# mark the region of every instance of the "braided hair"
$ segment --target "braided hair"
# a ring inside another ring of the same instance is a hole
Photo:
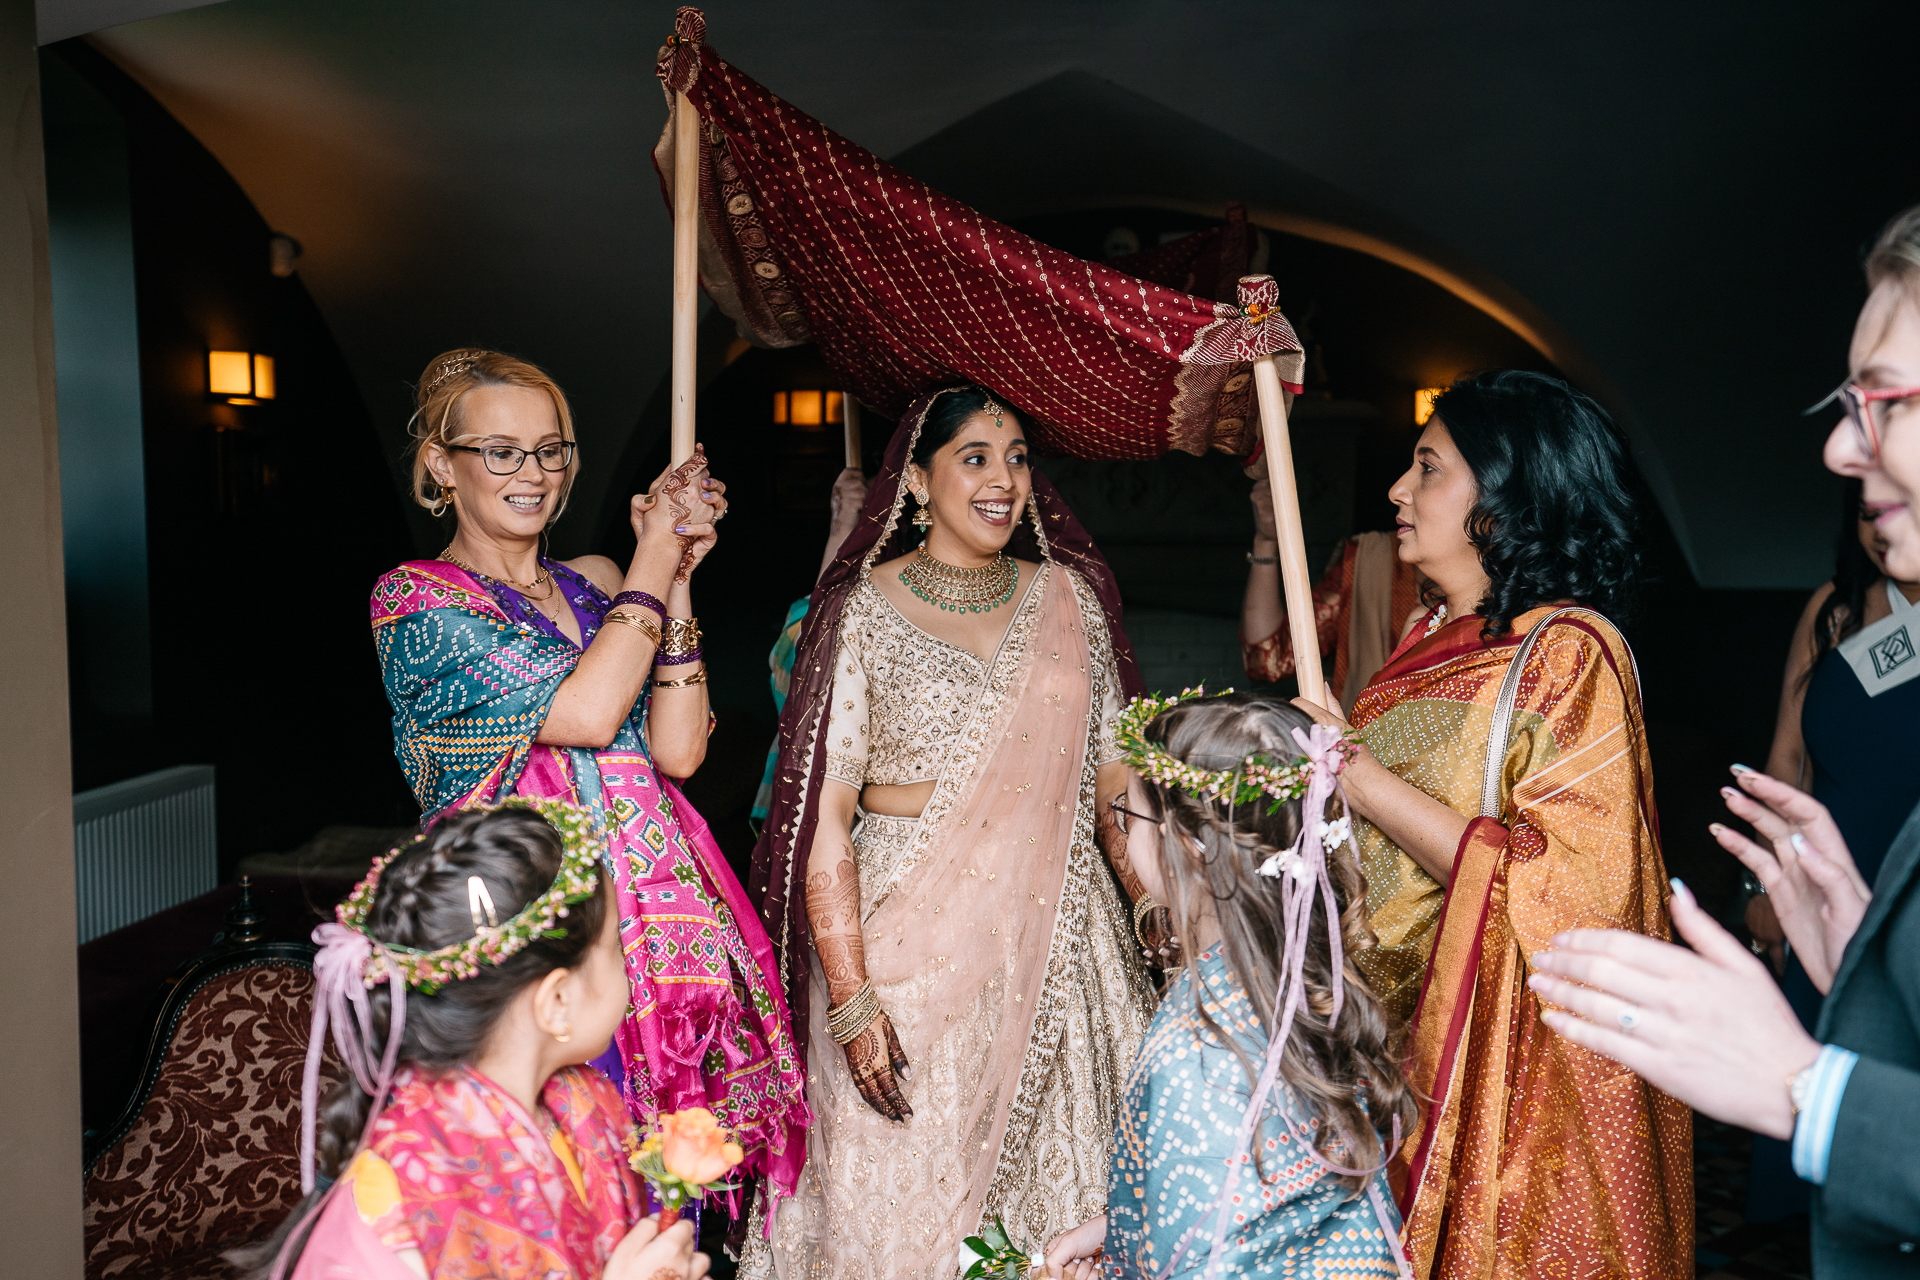
[[[564,850],[559,833],[538,814],[521,808],[484,811],[454,811],[433,826],[426,839],[406,849],[384,869],[366,923],[366,932],[380,942],[425,951],[458,943],[475,935],[467,881],[476,875],[484,881],[501,920],[512,916],[549,888],[559,872]],[[607,919],[609,894],[604,873],[599,891],[570,908],[564,937],[540,937],[502,963],[482,965],[476,975],[447,985],[435,993],[409,992],[398,1059],[428,1073],[446,1072],[475,1058],[506,1009],[520,993],[557,969],[579,968],[601,933]],[[255,1280],[264,1280],[291,1234],[354,1158],[373,1101],[349,1071],[323,1098],[316,1117],[316,1153],[319,1184],[266,1242],[235,1253],[233,1260]],[[384,1043],[391,1001],[389,985],[381,984],[369,993],[373,1021],[372,1052]],[[288,1247],[285,1272],[290,1275],[304,1240]]]
[[[1321,1120],[1315,1145],[1335,1163],[1366,1165],[1382,1162],[1395,1119],[1409,1132],[1417,1109],[1402,1069],[1399,1029],[1351,959],[1355,952],[1375,942],[1366,914],[1364,877],[1344,847],[1329,854],[1327,872],[1338,904],[1343,948],[1343,1005],[1333,1021],[1331,954],[1325,913],[1313,912],[1303,972],[1306,994],[1282,1054],[1279,1074],[1298,1099]],[[1178,937],[1195,938],[1209,913],[1218,921],[1226,965],[1245,989],[1254,1011],[1269,1036],[1286,947],[1280,879],[1257,874],[1256,868],[1295,843],[1302,821],[1301,802],[1233,804],[1228,797],[1203,798],[1141,778],[1147,804],[1165,826],[1159,865]],[[1291,732],[1310,729],[1313,721],[1293,706],[1268,698],[1230,693],[1182,702],[1158,714],[1145,728],[1145,739],[1192,765],[1208,770],[1227,769],[1255,753],[1285,756],[1298,753]],[[1196,998],[1195,1007],[1209,1038],[1234,1050],[1253,1089],[1258,1075],[1254,1061]],[[1204,987],[1189,947],[1184,960],[1196,990]],[[1356,1176],[1339,1177],[1356,1194],[1366,1181]]]

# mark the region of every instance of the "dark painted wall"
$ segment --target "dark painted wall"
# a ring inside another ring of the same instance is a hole
[[[216,764],[222,866],[254,852],[294,848],[327,823],[394,824],[414,816],[386,731],[386,708],[368,630],[366,601],[373,578],[407,554],[406,529],[367,413],[327,325],[298,277],[277,278],[269,272],[269,227],[221,165],[144,91],[88,47],[68,41],[46,52],[68,101],[90,96],[93,115],[110,109],[123,129],[137,316],[150,619],[151,710],[100,708],[76,693],[73,707],[76,790],[184,761]],[[211,348],[264,352],[275,358],[279,395],[270,403],[234,407],[208,397],[205,352]],[[110,600],[104,610],[75,611],[89,626],[120,627]]]

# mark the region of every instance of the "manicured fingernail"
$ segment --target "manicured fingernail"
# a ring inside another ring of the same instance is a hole
[[[1742,794],[1734,788],[1724,786],[1720,788],[1720,792],[1726,799],[1733,799],[1738,798]]]
[[[1670,881],[1670,886],[1675,896],[1682,899],[1689,905],[1697,905],[1693,894],[1680,878],[1674,876]]]
[[[678,534],[685,534],[688,530],[688,526],[676,526],[674,531]]]
[[[1735,763],[1730,766],[1731,771],[1737,775],[1756,772],[1749,767],[1743,764]]]
[[[1536,974],[1527,978],[1527,985],[1531,990],[1539,991],[1544,989],[1547,981],[1544,976]]]

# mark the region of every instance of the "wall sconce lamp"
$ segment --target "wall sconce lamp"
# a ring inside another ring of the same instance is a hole
[[[842,392],[835,390],[793,390],[774,393],[773,421],[777,424],[797,426],[817,430],[824,429],[825,425],[840,421],[843,405]]]
[[[253,404],[274,399],[276,394],[274,361],[271,356],[243,351],[212,350],[208,354],[208,392],[211,397],[224,397],[229,404]]]
[[[1433,416],[1435,399],[1448,388],[1444,387],[1429,387],[1417,389],[1414,394],[1414,421],[1416,426],[1425,426]]]

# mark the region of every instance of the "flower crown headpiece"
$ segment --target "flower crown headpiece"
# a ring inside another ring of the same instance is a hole
[[[591,897],[598,887],[600,866],[607,842],[600,825],[586,809],[556,800],[513,797],[494,805],[468,807],[490,813],[513,808],[537,813],[559,832],[562,845],[561,865],[552,885],[508,920],[496,924],[490,896],[479,877],[471,877],[470,898],[477,919],[473,938],[433,950],[420,950],[384,942],[373,947],[364,964],[363,981],[368,989],[388,980],[396,970],[407,985],[430,995],[453,982],[478,975],[482,964],[501,964],[540,937],[565,937],[564,920],[571,905]],[[431,832],[423,832],[375,860],[368,875],[335,910],[340,925],[362,935],[384,871],[401,854],[427,840]],[[478,922],[483,905],[487,923]]]
[[[1207,770],[1182,760],[1145,737],[1146,726],[1160,714],[1184,701],[1210,696],[1204,688],[1188,688],[1173,696],[1137,695],[1117,717],[1115,738],[1125,763],[1143,778],[1203,799],[1225,800],[1232,805],[1250,804],[1265,796],[1273,800],[1270,811],[1306,795],[1316,762],[1306,755],[1283,757],[1256,752],[1245,756],[1240,763],[1227,769]],[[1331,749],[1337,757],[1336,774],[1350,761],[1358,748],[1349,736]]]

